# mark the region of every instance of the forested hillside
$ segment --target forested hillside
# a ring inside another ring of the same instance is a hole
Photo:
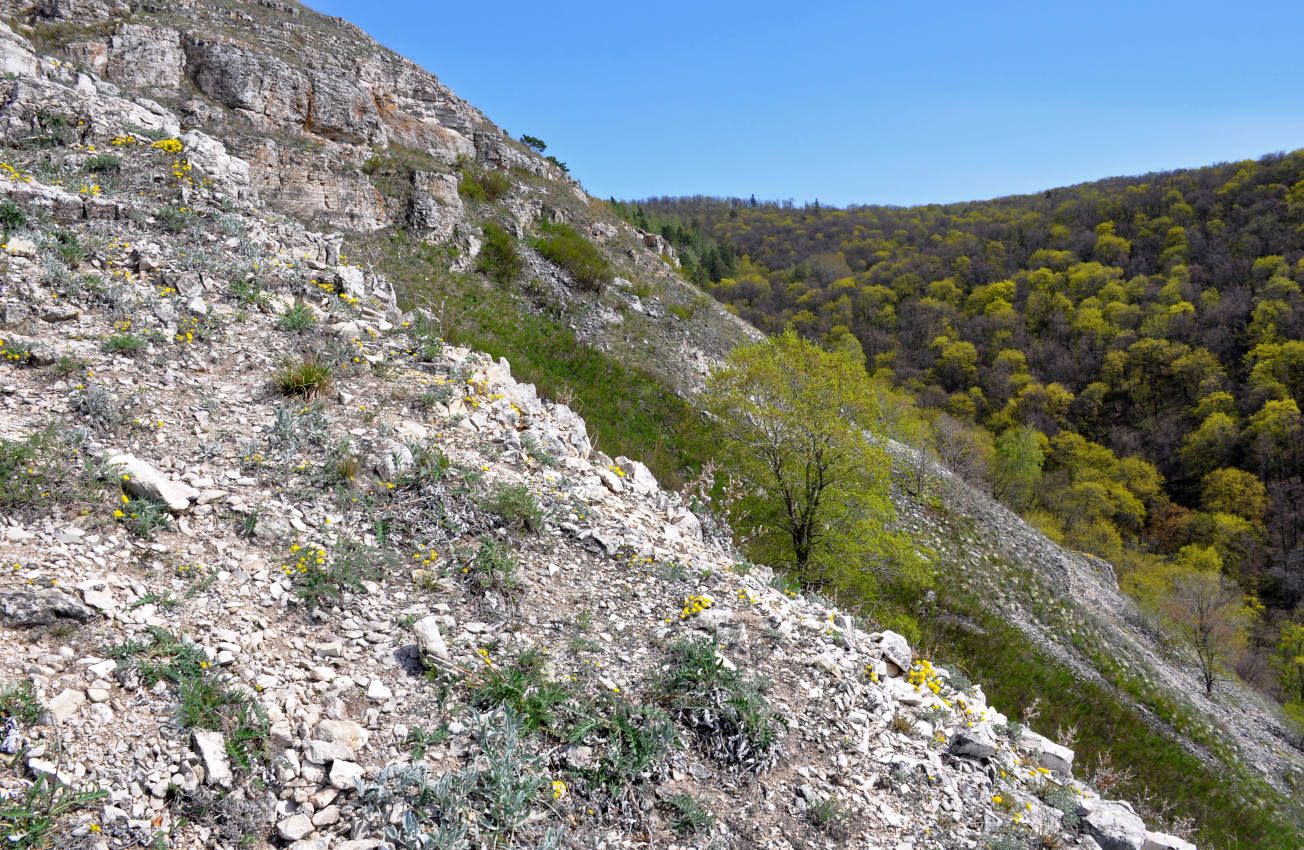
[[[613,205],[632,222],[664,235],[677,247],[684,271],[738,314],[770,332],[789,326],[833,346],[858,340],[869,368],[909,391],[934,414],[926,441],[970,478],[981,481],[1057,540],[1116,562],[1122,583],[1153,611],[1180,625],[1181,598],[1191,575],[1226,576],[1210,585],[1232,639],[1255,620],[1250,652],[1240,658],[1240,673],[1264,686],[1281,677],[1300,699],[1289,647],[1272,652],[1283,627],[1304,599],[1304,488],[1299,401],[1304,393],[1304,151],[1206,168],[1120,178],[991,201],[905,208],[867,206],[844,209],[716,198],[661,198]]]

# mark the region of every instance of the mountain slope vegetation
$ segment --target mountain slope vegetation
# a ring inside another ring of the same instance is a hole
[[[659,198],[617,206],[626,217],[664,235],[678,247],[686,269],[736,313],[771,333],[791,326],[813,340],[856,339],[874,372],[913,392],[922,405],[936,411],[931,438],[942,454],[1033,520],[1052,538],[1117,563],[1124,584],[1157,607],[1166,591],[1157,576],[1203,556],[1268,608],[1240,672],[1263,686],[1272,680],[1268,647],[1304,597],[1304,484],[1299,455],[1304,366],[1304,151],[1203,168],[1113,179],[990,201],[906,208],[865,206],[843,209],[715,198]]]
[[[691,840],[702,847],[783,845],[840,846],[846,823],[882,842],[953,845],[994,834],[988,813],[1033,843],[1023,811],[1058,828],[1074,803],[991,793],[1010,779],[1051,792],[1040,776],[1000,776],[956,762],[971,779],[963,799],[945,793],[930,768],[850,773],[895,746],[939,760],[953,730],[1002,728],[1003,758],[1020,731],[981,707],[929,702],[898,713],[866,646],[872,629],[897,628],[931,656],[964,665],[1025,722],[1043,698],[1041,729],[1080,724],[1079,765],[1105,791],[1111,748],[1136,776],[1109,786],[1134,798],[1149,824],[1175,830],[1195,816],[1201,847],[1298,847],[1299,825],[1288,796],[1299,754],[1268,712],[1250,704],[1248,738],[1232,713],[1208,721],[1193,677],[1157,651],[1103,566],[1055,547],[1013,517],[991,522],[992,504],[903,450],[895,455],[891,497],[899,523],[880,519],[946,580],[806,586],[739,558],[701,503],[650,483],[642,458],[662,485],[699,484],[723,441],[705,425],[696,389],[730,351],[762,336],[689,283],[802,278],[689,216],[645,210],[637,233],[584,191],[533,135],[514,138],[425,72],[343,22],[279,0],[165,4],[0,0],[0,147],[10,277],[0,316],[5,332],[4,422],[11,481],[67,458],[43,449],[43,427],[63,426],[70,456],[124,445],[203,492],[191,518],[138,507],[113,476],[47,478],[92,486],[88,494],[35,485],[4,496],[55,501],[52,526],[36,510],[5,534],[16,570],[4,590],[75,588],[131,627],[109,639],[95,620],[67,640],[79,650],[190,657],[182,636],[197,630],[220,668],[269,704],[275,749],[324,755],[308,734],[326,712],[358,715],[362,682],[373,710],[395,701],[363,756],[369,776],[428,749],[460,770],[477,752],[453,730],[464,679],[440,694],[392,663],[419,622],[436,659],[443,631],[459,673],[574,674],[605,707],[659,678],[622,679],[635,649],[678,652],[670,630],[690,626],[720,642],[720,669],[746,654],[791,724],[782,776],[740,786],[732,773],[676,761],[665,807],[615,781],[612,807],[580,745],[601,738],[595,759],[616,758],[628,732],[665,730],[653,706],[703,730],[693,691],[657,686],[624,729],[553,725],[554,783],[533,790],[579,832],[572,846],[594,846],[612,828],[626,847],[689,830],[657,814],[709,779],[708,809],[742,812]],[[795,324],[851,362],[868,353],[885,428],[977,477],[986,468],[995,490],[1070,543],[1083,535],[1071,506],[1092,507],[1096,539],[1140,560],[1153,515],[1174,501],[1153,464],[1069,431],[1015,419],[985,442],[986,408],[966,412],[965,350],[957,348],[955,386],[930,395],[931,369],[852,331]],[[163,778],[133,792],[130,778],[200,761],[188,741],[171,740],[123,759],[105,783],[132,805],[104,815],[150,839],[159,823],[208,828],[217,811],[199,795],[185,812]],[[355,835],[352,804],[315,821],[326,762],[294,759],[272,790],[246,773],[229,800],[284,804],[251,835],[282,844],[313,826],[324,841]],[[69,684],[66,708],[88,724],[139,682],[94,682],[81,709],[61,626],[46,633],[10,632],[4,680],[30,680],[42,706]],[[66,574],[40,547],[83,539],[107,557]],[[932,675],[903,648],[897,667],[912,701]],[[1232,493],[1201,514],[1232,524],[1248,502]],[[892,380],[951,413],[924,419]],[[976,693],[957,666],[931,693]],[[93,722],[76,741],[77,752],[107,752]],[[1159,563],[1213,564],[1207,544]],[[133,736],[152,734],[157,711],[131,714]],[[474,703],[486,709],[514,687],[476,689]],[[203,667],[178,671],[192,685],[221,683]],[[667,639],[628,630],[635,611]],[[228,743],[258,731],[226,717]],[[577,666],[541,665],[534,644]],[[750,671],[729,682],[753,705]],[[28,781],[14,761],[4,790]],[[738,787],[762,796],[739,809]],[[330,788],[351,795],[347,774]]]

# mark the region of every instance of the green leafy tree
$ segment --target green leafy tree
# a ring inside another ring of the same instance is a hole
[[[1304,624],[1288,622],[1284,626],[1270,663],[1278,674],[1280,685],[1287,695],[1287,701],[1297,703],[1304,707]]]
[[[746,494],[739,505],[738,526],[757,560],[788,566],[807,585],[852,591],[862,598],[876,594],[877,579],[893,576],[896,541],[886,526],[894,517],[889,497],[889,458],[870,433],[879,426],[880,410],[870,382],[854,353],[844,348],[829,353],[790,330],[765,342],[736,349],[725,365],[709,378],[704,399],[707,411],[718,421],[725,437],[722,451]]]
[[[1029,426],[1005,429],[995,440],[992,470],[992,483],[996,496],[1020,510],[1024,509],[1031,504],[1042,475],[1042,467],[1045,459],[1044,436]]]
[[[537,137],[527,134],[520,136],[520,141],[527,146],[540,153],[544,152],[548,145],[541,139]]]

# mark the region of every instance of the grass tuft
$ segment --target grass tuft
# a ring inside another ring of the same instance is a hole
[[[281,363],[274,375],[274,384],[281,395],[314,398],[328,393],[333,385],[333,367],[326,361],[314,355],[302,358],[292,356]]]

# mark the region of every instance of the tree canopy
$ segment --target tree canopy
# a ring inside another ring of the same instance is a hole
[[[889,458],[873,432],[879,427],[880,409],[858,352],[848,348],[826,351],[790,330],[764,342],[735,350],[724,366],[710,376],[704,398],[707,411],[718,422],[726,440],[722,448],[728,470],[742,485],[736,523],[756,559],[788,567],[807,585],[834,590],[854,590],[861,599],[875,598],[879,581],[900,579],[905,573],[895,537],[888,527],[895,517],[889,497]]]

